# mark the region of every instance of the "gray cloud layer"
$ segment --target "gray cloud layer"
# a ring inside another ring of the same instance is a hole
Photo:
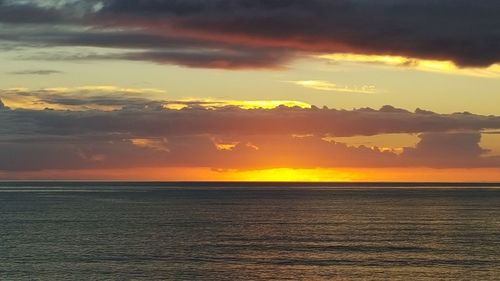
[[[463,131],[478,131],[486,129],[500,129],[500,117],[476,115],[469,113],[440,114],[418,109],[414,113],[387,105],[378,110],[363,108],[350,111],[312,107],[310,109],[281,107],[273,109],[260,109],[246,110],[233,106],[226,106],[213,109],[203,108],[204,102],[190,102],[151,100],[136,94],[113,93],[87,94],[83,92],[61,93],[44,90],[28,92],[7,90],[2,93],[11,97],[36,97],[38,102],[43,102],[55,106],[88,106],[89,110],[95,106],[116,106],[122,110],[107,111],[91,110],[86,111],[30,110],[23,109],[4,111],[2,116],[11,118],[24,120],[36,125],[40,133],[58,134],[63,132],[86,133],[103,133],[111,131],[118,133],[132,133],[141,136],[151,137],[181,135],[220,134],[264,135],[279,134],[311,134],[322,135],[329,134],[341,137],[360,135],[371,135],[393,133],[409,133]],[[170,103],[183,104],[188,107],[181,110],[171,110],[163,108]],[[12,128],[23,129],[17,124],[12,124]],[[4,130],[8,128],[9,123],[5,122]]]

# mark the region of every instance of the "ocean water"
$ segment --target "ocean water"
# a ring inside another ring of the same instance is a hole
[[[9,184],[0,185],[0,280],[500,280],[500,189],[491,187],[427,188],[341,187],[239,186],[176,186],[120,184]]]

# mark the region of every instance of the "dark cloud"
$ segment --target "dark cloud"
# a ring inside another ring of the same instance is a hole
[[[194,0],[174,1],[159,1],[109,0],[100,14],[103,21],[110,19],[124,25],[139,26],[155,30],[169,28],[200,35],[219,37],[223,40],[241,41],[249,44],[277,46],[304,50],[329,52],[344,51],[374,54],[395,54],[420,58],[449,59],[460,65],[469,66],[487,66],[500,60],[500,33],[497,28],[500,24],[498,16],[500,12],[500,2],[492,0],[474,2],[462,0],[424,1],[406,0],[395,1],[389,0],[376,1],[362,0],[341,1],[331,0],[225,0],[203,1]]]
[[[101,0],[25,0],[21,1],[15,0],[0,0],[0,23],[14,24],[27,25],[25,24],[42,25],[50,25],[73,24],[81,25],[85,23],[85,18],[99,9]]]
[[[105,48],[124,49],[120,52],[106,53],[84,53],[80,52],[58,53],[47,52],[26,56],[21,56],[20,59],[55,60],[130,60],[149,61],[161,64],[172,64],[190,67],[234,69],[257,69],[261,68],[280,69],[285,68],[288,61],[292,58],[298,56],[297,52],[280,48],[243,46],[236,44],[176,36],[161,36],[150,34],[142,34],[135,31],[128,32],[120,31],[85,32],[71,31],[48,32],[43,30],[35,30],[30,32],[16,33],[8,32],[0,33],[0,39],[14,41],[30,46],[38,45],[42,47],[67,46],[98,47]]]
[[[461,131],[479,131],[487,129],[500,129],[500,117],[477,115],[470,113],[438,114],[419,109],[413,112],[387,105],[378,110],[367,108],[351,110],[340,110],[314,107],[306,108],[280,106],[274,109],[255,109],[247,110],[231,105],[231,102],[207,102],[217,106],[208,108],[205,101],[169,101],[146,98],[143,94],[152,89],[123,89],[112,87],[84,87],[73,89],[45,89],[33,91],[18,89],[0,91],[0,95],[14,99],[24,98],[36,104],[47,104],[46,107],[73,109],[73,111],[53,110],[42,111],[19,109],[6,113],[12,117],[19,118],[36,124],[39,132],[59,132],[104,133],[110,131],[120,133],[131,133],[138,136],[153,137],[180,135],[218,134],[227,135],[236,134],[241,135],[306,134],[339,136],[373,135],[391,133],[411,133]],[[100,108],[92,108],[91,105],[114,106],[116,110],[102,112]],[[183,104],[185,108],[181,110],[166,109],[173,105]],[[87,106],[90,111],[83,111],[80,107],[74,108],[70,106]],[[4,121],[4,126],[21,127]]]
[[[24,3],[20,4],[13,1],[0,0],[0,23],[16,23],[20,24],[55,23],[59,22],[63,19],[63,15],[57,10],[53,8],[45,8],[35,5],[28,3]]]
[[[477,165],[494,166],[500,165],[498,157],[485,159],[482,156],[489,151],[480,147],[481,134],[477,132],[467,132],[463,133],[426,133],[420,135],[420,141],[415,148],[405,148],[402,157],[410,160],[416,164],[432,163],[434,167],[448,168],[449,167],[472,167]]]
[[[254,49],[245,51],[231,50],[210,50],[184,51],[160,51],[133,53],[129,53],[122,55],[118,55],[117,57],[130,60],[139,60],[150,61],[163,64],[172,64],[190,67],[216,68],[229,69],[247,69],[270,68],[284,68],[285,62],[287,62],[291,56],[290,52],[284,51],[277,51],[263,50],[259,51]]]
[[[289,108],[282,107],[270,110],[263,109],[245,110],[233,107],[224,107],[217,109],[206,109],[197,107],[180,110],[164,110],[156,101],[152,107],[142,100],[131,99],[130,105],[122,110],[110,112],[92,111],[88,112],[56,111],[38,111],[16,110],[9,113],[13,116],[28,120],[36,124],[39,131],[44,131],[48,133],[106,132],[110,131],[124,133],[134,132],[139,135],[150,136],[173,135],[220,134],[243,134],[247,135],[256,134],[316,134],[320,135],[329,134],[336,136],[372,135],[388,133],[406,133],[437,132],[455,130],[471,130],[494,129],[500,128],[500,118],[466,114],[432,115],[409,113],[385,112],[375,110],[371,112],[363,110],[343,111],[332,109],[311,109]],[[92,104],[109,105],[125,105],[126,100],[107,99],[107,97],[78,100],[74,98],[63,98],[51,97],[48,101],[53,104],[72,105]]]
[[[15,30],[14,31],[4,30],[0,35],[0,39],[4,40],[24,42],[32,44],[39,44],[47,46],[76,46],[99,47],[137,49],[147,49],[151,48],[166,49],[175,49],[185,47],[189,47],[193,49],[222,47],[226,46],[211,41],[192,38],[186,38],[178,36],[148,34],[133,30],[128,31],[106,30],[99,31],[95,30],[77,30],[61,29],[56,31],[52,30],[47,30],[43,29]]]
[[[44,1],[42,6],[35,1],[18,3],[14,1],[0,1],[0,21],[17,27],[32,24],[46,23],[49,27],[33,32],[32,28],[21,31],[0,34],[1,39],[27,44],[37,44],[48,46],[84,46],[121,48],[127,51],[131,49],[143,49],[138,53],[130,53],[110,58],[153,61],[160,63],[170,63],[194,67],[211,67],[236,69],[257,67],[279,68],[286,65],[287,61],[308,54],[347,52],[362,54],[397,55],[426,59],[453,60],[457,65],[484,67],[500,61],[500,2],[492,0],[475,1],[455,0],[434,1],[430,0],[383,0],[379,1],[359,0],[216,0],[209,1],[189,0],[178,1],[173,0],[104,0],[101,5],[99,1]],[[110,59],[108,55],[100,59]]]

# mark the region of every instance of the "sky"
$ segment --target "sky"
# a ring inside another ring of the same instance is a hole
[[[0,180],[172,180],[201,181],[205,180],[252,181],[500,181],[500,2],[491,0],[472,1],[456,0],[133,0],[0,0]]]

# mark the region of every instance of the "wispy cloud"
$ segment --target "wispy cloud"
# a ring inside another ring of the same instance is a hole
[[[60,74],[64,73],[62,71],[52,70],[25,70],[21,71],[18,71],[8,72],[8,74],[15,75],[47,75]]]
[[[353,93],[372,94],[377,93],[376,87],[371,85],[357,86],[341,86],[331,82],[322,80],[301,80],[297,81],[288,81],[291,83],[307,88],[323,91],[330,91],[348,93]]]

